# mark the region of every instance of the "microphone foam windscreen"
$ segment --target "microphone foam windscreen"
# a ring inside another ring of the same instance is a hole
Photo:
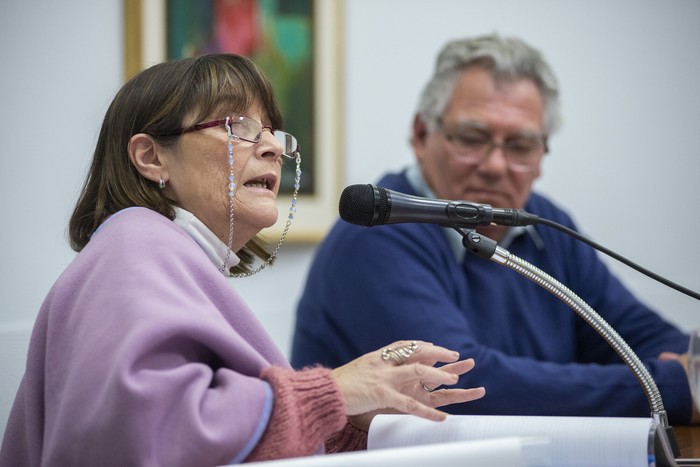
[[[367,226],[374,225],[373,220],[375,217],[375,188],[369,183],[364,185],[352,185],[345,188],[341,195],[339,203],[339,209],[340,217],[347,222],[358,225]],[[385,214],[387,210],[386,194],[379,190],[380,199],[384,199],[378,207],[381,213]]]

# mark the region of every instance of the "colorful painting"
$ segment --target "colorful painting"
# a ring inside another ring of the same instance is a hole
[[[303,172],[297,210],[287,240],[298,242],[316,242],[323,238],[338,215],[338,201],[341,189],[344,143],[342,115],[344,107],[342,87],[343,77],[343,0],[123,0],[124,28],[124,75],[125,80],[147,67],[167,59],[224,51],[250,56],[262,69],[271,80],[285,120],[285,129],[296,136],[301,146]],[[278,198],[280,212],[285,213],[291,201],[291,164],[286,164],[283,180],[283,189]],[[272,238],[279,237],[288,216],[281,215],[276,225],[265,231]]]
[[[256,62],[271,80],[284,117],[285,130],[296,136],[302,149],[302,176],[300,192],[305,194],[314,193],[313,160],[314,156],[313,131],[313,78],[314,74],[313,33],[313,0],[168,0],[166,6],[167,59],[175,59],[210,53],[228,52],[248,56]],[[283,171],[281,188],[283,193],[291,193],[293,184],[293,164],[286,164]]]

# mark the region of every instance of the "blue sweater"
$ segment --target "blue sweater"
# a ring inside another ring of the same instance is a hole
[[[638,381],[609,345],[568,306],[536,284],[508,268],[467,252],[462,265],[456,258],[443,228],[432,224],[400,224],[365,228],[338,221],[316,253],[298,308],[291,357],[292,365],[298,368],[315,363],[335,367],[399,339],[419,339],[459,351],[463,358],[474,357],[477,368],[460,378],[459,387],[486,386],[487,394],[482,400],[444,408],[450,413],[535,415],[602,416],[650,416],[650,406]],[[691,398],[686,374],[679,363],[655,359],[663,351],[686,353],[689,337],[668,323],[633,296],[607,268],[590,247],[550,227],[535,226],[543,245],[536,243],[531,235],[518,235],[507,250],[557,278],[599,313],[630,344],[658,384],[671,424],[687,424],[691,417]],[[545,198],[533,193],[524,209],[575,230],[571,217]],[[415,194],[404,173],[385,176],[378,185],[401,192]]]

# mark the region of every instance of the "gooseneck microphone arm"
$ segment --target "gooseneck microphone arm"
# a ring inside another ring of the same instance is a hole
[[[655,382],[642,362],[621,336],[592,308],[572,291],[548,274],[500,246],[493,240],[478,233],[473,230],[464,228],[455,228],[463,237],[462,243],[467,250],[479,256],[510,268],[539,285],[557,297],[570,307],[596,331],[615,351],[632,371],[642,387],[650,405],[652,418],[659,424],[662,429],[663,435],[656,439],[657,444],[656,455],[665,454],[667,464],[657,462],[657,465],[677,465],[673,457],[681,455],[673,430],[669,423],[660,392]]]

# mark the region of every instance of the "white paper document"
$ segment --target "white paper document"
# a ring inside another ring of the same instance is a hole
[[[549,441],[546,445],[547,455],[542,455],[541,449],[529,453],[521,465],[551,465],[559,467],[576,466],[646,467],[654,464],[653,447],[653,433],[658,425],[650,418],[566,417],[520,416],[482,416],[456,415],[450,416],[443,422],[433,422],[407,415],[380,415],[375,417],[370,427],[368,442],[368,449],[372,450],[429,444],[449,443],[507,437],[519,437],[523,440],[532,439],[545,439]]]
[[[412,467],[462,467],[466,466],[485,467],[535,467],[543,464],[528,464],[523,461],[523,439],[516,437],[510,437],[475,441],[465,441],[386,449],[352,452],[284,460],[253,463],[248,465],[264,467],[383,467],[391,466]]]

